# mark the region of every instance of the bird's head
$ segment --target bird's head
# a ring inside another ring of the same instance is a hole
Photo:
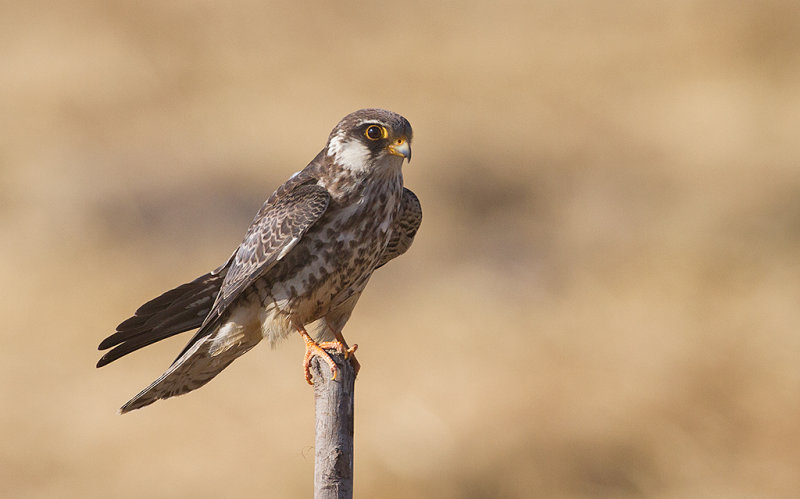
[[[363,109],[352,113],[341,120],[330,134],[326,148],[328,156],[332,158],[335,164],[353,171],[371,170],[382,165],[401,167],[404,159],[411,159],[411,144],[413,133],[410,123],[402,116],[393,112],[381,109]]]

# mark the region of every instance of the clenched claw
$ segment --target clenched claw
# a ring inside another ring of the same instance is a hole
[[[348,346],[340,332],[335,333],[336,340],[318,343],[302,328],[297,328],[304,340],[306,348],[303,363],[304,375],[308,384],[313,385],[312,377],[310,367],[310,362],[314,355],[318,356],[330,366],[333,381],[337,379],[338,369],[336,363],[326,350],[332,350],[343,355],[345,359],[349,359],[354,370],[356,377],[360,369],[360,365],[355,357],[354,352],[358,349],[358,345]]]
[[[323,348],[323,344],[319,344],[308,338],[304,338],[306,342],[306,349],[303,362],[304,375],[306,380],[309,385],[313,385],[312,377],[310,369],[310,363],[313,356],[318,356],[327,363],[330,367],[332,375],[332,379],[335,380],[338,373],[338,369],[335,362],[330,355]]]
[[[345,359],[349,359],[354,370],[354,374],[357,376],[360,369],[360,364],[353,353],[358,349],[358,345],[354,344],[352,347],[348,347],[346,343],[342,341],[336,340],[337,341],[332,341],[320,343],[319,346],[325,349],[331,349],[343,355]]]

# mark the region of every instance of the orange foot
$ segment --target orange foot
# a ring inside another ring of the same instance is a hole
[[[313,385],[310,367],[310,363],[313,356],[318,356],[330,366],[333,380],[336,380],[338,373],[338,368],[330,355],[325,349],[333,350],[340,354],[344,355],[345,359],[349,359],[356,375],[360,369],[360,365],[353,354],[357,349],[358,345],[348,348],[339,341],[334,341],[317,343],[310,339],[306,339],[306,350],[303,363],[304,374],[307,382],[311,385]]]
[[[337,378],[338,369],[335,362],[330,355],[323,349],[325,344],[319,344],[316,342],[306,333],[303,334],[306,347],[303,363],[304,376],[309,385],[313,385],[312,377],[310,369],[310,363],[313,356],[318,356],[330,366],[333,381]]]
[[[325,349],[331,349],[343,355],[345,359],[349,359],[356,375],[357,375],[360,369],[360,365],[356,359],[354,353],[357,349],[358,345],[349,348],[340,334],[336,341],[332,341],[320,343],[315,342],[304,329],[298,329],[305,342],[306,349],[303,362],[304,376],[309,385],[313,385],[312,377],[310,369],[310,363],[313,356],[318,356],[328,364],[331,370],[333,380],[337,378],[338,370],[335,362],[330,355]]]
[[[357,376],[360,370],[360,364],[353,353],[358,349],[358,345],[355,343],[352,347],[348,347],[346,342],[344,342],[344,337],[335,341],[324,342],[319,344],[320,347],[326,349],[331,349],[343,355],[345,359],[349,359],[354,370],[354,374]]]

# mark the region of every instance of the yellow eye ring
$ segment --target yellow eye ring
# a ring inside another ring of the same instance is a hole
[[[386,128],[382,126],[376,125],[371,125],[366,128],[364,134],[369,140],[376,141],[380,139],[384,139],[388,136],[388,132]]]

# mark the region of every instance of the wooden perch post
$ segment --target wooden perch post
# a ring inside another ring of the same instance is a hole
[[[355,372],[349,360],[345,360],[343,355],[329,351],[338,367],[337,379],[332,381],[330,367],[317,356],[312,359],[311,367],[313,375],[316,419],[314,499],[350,499],[353,495],[353,446],[354,424],[354,390]]]

